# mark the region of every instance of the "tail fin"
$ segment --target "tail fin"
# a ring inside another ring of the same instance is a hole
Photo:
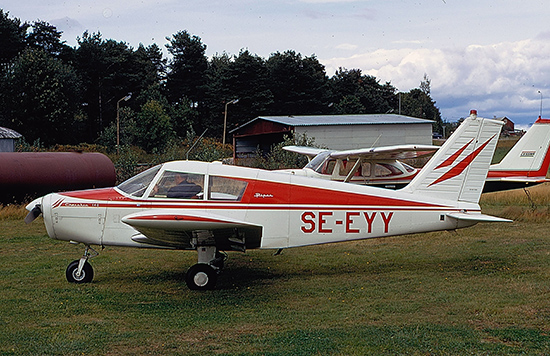
[[[501,177],[510,178],[517,177],[542,178],[546,177],[550,164],[550,119],[543,119],[539,117],[536,121],[507,154],[500,163],[491,165],[489,177]]]
[[[499,121],[478,118],[476,112],[472,111],[470,115],[427,163],[420,172],[403,190],[411,193],[457,201],[478,203],[485,181],[503,123]]]

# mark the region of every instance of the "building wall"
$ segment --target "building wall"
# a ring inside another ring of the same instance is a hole
[[[10,138],[6,138],[8,139],[0,139],[0,152],[13,152],[14,150],[14,140]]]
[[[378,125],[374,124],[368,125],[307,126],[301,126],[295,127],[295,133],[299,136],[305,134],[308,138],[313,138],[316,144],[325,146],[331,149],[340,150],[370,147],[395,145],[404,144],[432,144],[432,125],[428,123],[426,124],[412,124]]]

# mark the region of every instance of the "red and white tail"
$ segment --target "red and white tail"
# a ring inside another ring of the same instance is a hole
[[[512,148],[502,160],[500,163],[491,165],[488,177],[495,179],[513,179],[517,180],[523,178],[527,181],[538,179],[545,179],[550,165],[550,119],[543,119],[539,117],[538,119]]]
[[[503,123],[499,121],[479,118],[473,109],[470,115],[427,163],[420,172],[403,190],[415,194],[457,201],[478,203],[485,181]]]

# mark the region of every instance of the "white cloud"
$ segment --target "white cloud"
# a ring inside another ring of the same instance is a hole
[[[355,50],[359,47],[357,45],[346,43],[344,43],[337,46],[336,47],[337,49],[350,50]]]
[[[511,42],[503,42],[491,45],[472,45],[462,48],[426,49],[405,48],[397,49],[381,49],[348,57],[320,59],[327,69],[327,74],[332,75],[337,67],[344,67],[348,69],[359,68],[366,74],[373,75],[382,82],[389,81],[402,92],[418,87],[426,73],[431,81],[432,96],[438,103],[443,115],[452,119],[466,115],[471,107],[484,112],[485,116],[502,115],[523,117],[527,120],[534,120],[538,114],[540,99],[539,90],[550,98],[550,49],[550,36],[539,35],[534,39]]]

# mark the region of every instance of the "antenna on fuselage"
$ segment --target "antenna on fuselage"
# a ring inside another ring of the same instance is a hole
[[[187,152],[186,155],[186,160],[188,160],[188,158],[189,154],[194,147],[199,143],[204,135],[208,129],[205,129],[203,133],[200,136],[194,143]]]
[[[540,109],[539,118],[542,118],[542,114],[543,102],[543,96],[541,91],[539,89],[538,93],[540,94]]]

